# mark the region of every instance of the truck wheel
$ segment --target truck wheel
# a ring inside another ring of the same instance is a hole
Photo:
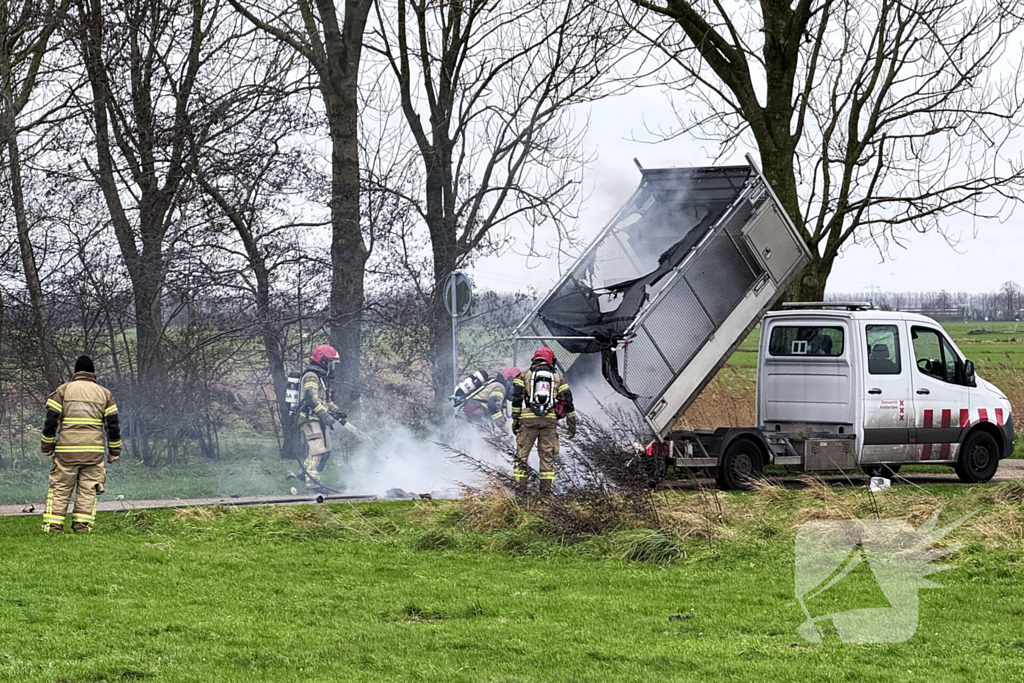
[[[736,438],[726,449],[720,458],[716,476],[716,480],[720,488],[727,490],[749,490],[753,481],[760,478],[763,467],[763,457],[759,446],[749,438]]]
[[[999,456],[998,445],[991,435],[983,431],[977,431],[969,436],[960,448],[958,460],[954,466],[955,472],[962,481],[970,483],[983,483],[989,481],[994,475],[998,466]]]
[[[861,469],[868,477],[878,477],[893,478],[900,470],[902,465],[896,464],[892,464],[890,465],[862,465]]]

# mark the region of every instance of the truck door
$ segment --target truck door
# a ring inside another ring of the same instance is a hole
[[[911,374],[906,355],[908,344],[905,333],[906,328],[902,321],[866,322],[863,328],[861,351],[864,364],[862,388],[863,393],[864,436],[860,463],[900,463],[908,460],[912,451],[910,441],[915,422],[914,404],[911,398]]]
[[[961,428],[969,423],[970,389],[960,382],[962,363],[957,353],[942,331],[937,328],[922,324],[911,324],[911,331],[915,362],[913,375],[914,399],[917,417],[917,448],[921,461],[938,462],[956,461]]]

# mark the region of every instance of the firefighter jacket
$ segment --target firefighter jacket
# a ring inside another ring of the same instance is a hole
[[[553,375],[553,383],[555,394],[555,400],[561,402],[566,417],[572,424],[576,419],[571,391],[561,374],[555,371],[544,363],[533,365],[530,369],[516,377],[513,382],[512,415],[513,420],[522,420],[525,425],[530,426],[554,425],[557,421],[556,411],[552,410],[545,415],[536,415],[531,407],[532,399],[531,393],[533,389],[533,374],[536,369],[541,368],[551,371]]]
[[[43,453],[56,456],[65,464],[96,465],[103,462],[106,448],[112,456],[119,456],[122,446],[117,407],[109,390],[97,383],[94,373],[80,372],[75,374],[73,380],[60,386],[46,401],[47,412],[42,432],[41,445]]]
[[[340,410],[331,400],[330,392],[326,380],[327,372],[318,365],[312,363],[307,366],[300,379],[300,406],[298,414],[298,420],[299,424],[317,421],[325,427],[330,427],[337,420],[332,416]]]
[[[499,379],[495,379],[476,392],[469,401],[477,404],[481,407],[474,412],[483,415],[492,423],[500,427],[506,421],[503,410],[507,394],[506,385]]]

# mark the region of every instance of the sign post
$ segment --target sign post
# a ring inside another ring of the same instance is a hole
[[[470,280],[464,273],[456,271],[450,274],[444,283],[443,294],[444,304],[452,319],[452,336],[453,388],[458,385],[457,338],[457,330],[458,318],[468,313],[473,297],[473,290]]]

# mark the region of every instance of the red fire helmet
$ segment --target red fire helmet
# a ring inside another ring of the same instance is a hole
[[[335,362],[340,361],[340,357],[337,351],[332,346],[325,344],[321,344],[314,348],[310,357],[310,360],[315,364],[323,366],[325,365],[324,361],[331,362]]]
[[[533,357],[533,361],[542,360],[546,361],[550,365],[555,366],[555,355],[552,349],[545,347],[540,347],[535,353]]]
[[[513,379],[521,373],[520,369],[516,367],[509,367],[501,371],[500,375],[506,382]]]

